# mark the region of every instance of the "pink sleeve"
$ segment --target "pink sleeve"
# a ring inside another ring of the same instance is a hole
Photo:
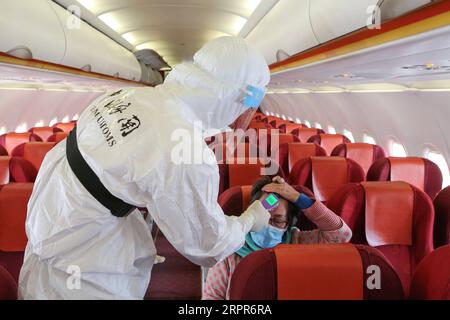
[[[352,236],[352,232],[342,219],[320,202],[316,201],[312,207],[303,210],[305,216],[317,225],[318,229],[310,231],[301,231],[299,237],[299,242],[303,244],[330,243],[342,243],[349,242]]]
[[[336,230],[342,227],[343,222],[341,218],[319,201],[316,201],[310,208],[302,210],[306,217],[310,220],[315,224],[316,224],[319,229],[323,231]]]
[[[213,267],[209,269],[207,276],[205,285],[203,290],[202,299],[205,300],[226,300],[227,293],[229,280],[229,257]]]

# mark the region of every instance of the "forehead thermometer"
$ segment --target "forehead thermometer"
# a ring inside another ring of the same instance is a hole
[[[275,194],[271,193],[270,193],[267,198],[262,201],[262,204],[265,209],[269,211],[273,210],[275,208],[279,205],[280,200],[279,199]]]

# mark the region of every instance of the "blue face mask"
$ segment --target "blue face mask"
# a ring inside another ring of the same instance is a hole
[[[262,248],[272,248],[281,243],[282,241],[283,236],[286,231],[287,230],[279,229],[270,225],[258,232],[250,232],[250,235],[255,244]]]
[[[249,108],[258,108],[260,105],[265,96],[266,92],[265,88],[253,87],[255,86],[248,85],[244,91],[246,93],[243,100],[244,107],[245,106]]]

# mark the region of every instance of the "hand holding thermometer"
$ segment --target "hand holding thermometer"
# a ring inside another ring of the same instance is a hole
[[[273,193],[270,193],[267,198],[262,201],[262,204],[264,208],[268,211],[270,211],[274,209],[279,205],[280,201],[278,197]]]

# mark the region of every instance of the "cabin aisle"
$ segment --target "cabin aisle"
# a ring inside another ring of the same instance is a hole
[[[147,300],[161,299],[168,300],[176,299],[193,300],[197,300],[201,298],[201,268],[188,260],[175,250],[175,249],[160,232],[156,241],[157,254],[166,257],[165,263],[153,265],[152,276],[145,298]]]

